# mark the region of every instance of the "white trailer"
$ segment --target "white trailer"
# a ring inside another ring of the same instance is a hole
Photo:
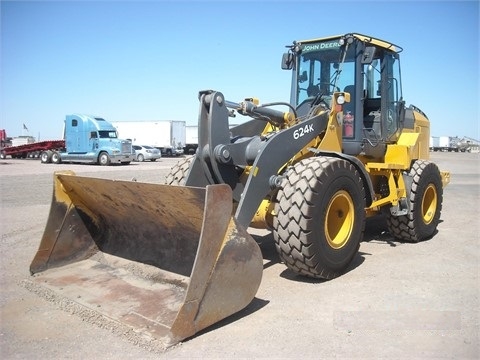
[[[12,146],[17,146],[35,143],[36,142],[34,137],[30,136],[20,136],[12,139]]]
[[[450,146],[450,138],[447,136],[440,136],[439,139],[439,147],[441,151],[448,151],[448,150]]]
[[[450,139],[448,136],[444,136],[436,137],[438,136],[433,136],[431,137],[430,138],[430,150],[437,151],[449,151],[450,145]]]
[[[198,148],[198,126],[196,125],[190,125],[186,126],[186,139],[185,143],[184,152],[187,155],[191,155],[195,153],[197,148]]]
[[[430,139],[430,146],[429,146],[431,151],[438,151],[439,146],[439,142],[440,138],[437,136],[431,136]]]
[[[430,150],[437,151],[441,151],[456,152],[460,151],[464,152],[466,150],[461,148],[461,139],[456,136],[455,137],[447,136],[433,137],[433,135],[430,139]]]
[[[157,121],[117,121],[112,122],[113,126],[117,128],[119,138],[132,139],[132,144],[139,145],[148,145],[160,149],[163,156],[177,156],[183,154],[183,150],[185,145],[186,125],[186,121],[166,120],[161,120]]]

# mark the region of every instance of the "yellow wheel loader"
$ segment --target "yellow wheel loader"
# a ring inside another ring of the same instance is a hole
[[[263,264],[259,247],[246,230],[251,227],[271,230],[279,255],[286,266],[296,273],[309,277],[331,279],[343,274],[356,254],[363,237],[366,217],[384,213],[391,235],[400,240],[415,242],[430,238],[435,234],[441,213],[443,188],[449,183],[449,175],[429,160],[429,121],[424,113],[413,105],[406,107],[402,96],[399,57],[401,47],[373,37],[352,33],[344,35],[294,42],[282,58],[282,68],[293,71],[290,102],[261,104],[253,97],[237,103],[226,100],[221,92],[211,90],[199,92],[199,144],[196,155],[184,158],[172,168],[165,185],[95,179],[76,176],[69,172],[55,174],[51,211],[39,249],[31,265],[32,288],[67,298],[72,309],[79,305],[100,316],[168,346],[193,335],[200,330],[244,308],[254,297],[261,280]],[[250,117],[247,121],[232,127],[228,119],[238,114]]]

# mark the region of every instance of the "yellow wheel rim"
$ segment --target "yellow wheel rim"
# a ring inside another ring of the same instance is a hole
[[[354,207],[353,202],[349,194],[346,191],[342,190],[336,193],[331,199],[328,205],[325,220],[325,224],[324,228],[327,241],[330,246],[335,249],[340,249],[347,243],[351,236],[352,231],[355,218],[354,215]]]
[[[429,224],[434,218],[437,207],[437,192],[435,186],[431,183],[426,189],[423,196],[422,203],[422,217],[425,224]]]

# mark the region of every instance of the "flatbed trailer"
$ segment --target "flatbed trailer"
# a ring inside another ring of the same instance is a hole
[[[0,152],[0,158],[4,160],[7,156],[11,156],[11,158],[39,158],[41,153],[44,151],[57,151],[65,148],[65,140],[47,140],[23,145],[15,146],[11,146],[2,148]]]

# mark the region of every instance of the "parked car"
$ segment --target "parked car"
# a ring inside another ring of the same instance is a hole
[[[146,160],[155,161],[160,158],[161,158],[161,151],[151,146],[143,145],[133,145],[136,155],[136,160],[140,162],[142,162]]]

